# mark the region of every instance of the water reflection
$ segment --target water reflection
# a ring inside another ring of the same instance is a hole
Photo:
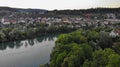
[[[36,38],[32,39],[30,39],[19,41],[14,41],[2,43],[0,43],[0,50],[6,50],[8,48],[15,49],[13,48],[18,49],[22,46],[26,46],[25,47],[29,46],[33,46],[38,43],[40,43],[44,41],[48,41],[46,40],[51,41],[55,40],[53,39],[55,38],[59,35],[46,35],[44,36],[40,36]]]
[[[40,64],[44,64],[49,63],[50,57],[50,53],[51,53],[54,46],[55,46],[55,41],[57,40],[57,36],[59,35],[47,35],[45,36],[40,36],[36,38],[32,39],[28,39],[20,41],[16,41],[3,43],[0,43],[0,67],[39,67]]]

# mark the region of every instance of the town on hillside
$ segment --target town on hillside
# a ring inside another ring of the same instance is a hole
[[[120,32],[118,31],[116,31],[116,29],[119,30],[120,24],[120,19],[119,8],[113,9],[103,9],[105,8],[97,9],[80,10],[76,11],[78,10],[71,10],[67,11],[69,10],[61,11],[63,10],[59,11],[56,10],[52,11],[43,10],[33,9],[19,9],[4,7],[4,10],[2,7],[0,10],[0,26],[1,30],[3,28],[12,27],[16,28],[16,27],[23,31],[24,29],[25,31],[27,27],[31,25],[33,26],[37,26],[39,24],[45,24],[46,26],[47,27],[56,26],[58,27],[65,26],[73,28],[75,27],[76,28],[85,28],[85,27],[89,28],[98,27],[114,29],[115,30],[112,30],[110,34],[111,36],[115,36],[119,34],[118,33],[120,34]],[[117,10],[118,12],[116,12]],[[107,11],[108,10],[110,11]]]

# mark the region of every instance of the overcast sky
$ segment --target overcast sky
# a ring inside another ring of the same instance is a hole
[[[7,6],[11,7],[26,8],[33,8],[46,9],[50,10],[57,9],[85,9],[89,8],[102,7],[109,7],[113,8],[116,7],[120,7],[120,0],[0,0],[0,6]]]

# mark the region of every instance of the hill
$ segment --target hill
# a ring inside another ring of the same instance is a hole
[[[91,8],[93,9],[87,9],[73,10],[57,10],[49,11],[46,13],[51,14],[59,15],[57,14],[61,15],[59,14],[66,15],[79,15],[84,14],[97,13],[105,14],[106,13],[120,13],[120,8],[93,8],[95,9]]]
[[[0,7],[0,16],[8,15],[14,13],[39,13],[43,14],[48,10],[42,9],[29,9],[17,8],[5,7]]]

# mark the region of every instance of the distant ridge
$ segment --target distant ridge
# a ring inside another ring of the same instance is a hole
[[[23,13],[37,13],[41,14],[39,13],[44,14],[47,16],[50,15],[52,16],[57,15],[77,15],[86,14],[97,13],[101,14],[108,13],[120,13],[120,8],[97,8],[85,9],[81,9],[67,10],[53,10],[49,11],[44,9],[34,9],[30,8],[26,9],[22,8],[18,8],[4,7],[0,7],[0,15],[2,16],[10,14],[14,12]]]
[[[0,7],[0,11],[6,11],[19,12],[45,12],[49,10],[41,9],[29,9],[17,8],[5,7]]]
[[[49,11],[46,13],[51,14],[55,14],[56,16],[56,14],[69,15],[69,14],[74,15],[86,14],[89,13],[89,14],[92,13],[103,13],[101,14],[108,13],[120,13],[120,8],[93,8],[89,9],[81,9],[77,10],[79,9],[75,10],[77,9],[71,10],[57,10]]]

